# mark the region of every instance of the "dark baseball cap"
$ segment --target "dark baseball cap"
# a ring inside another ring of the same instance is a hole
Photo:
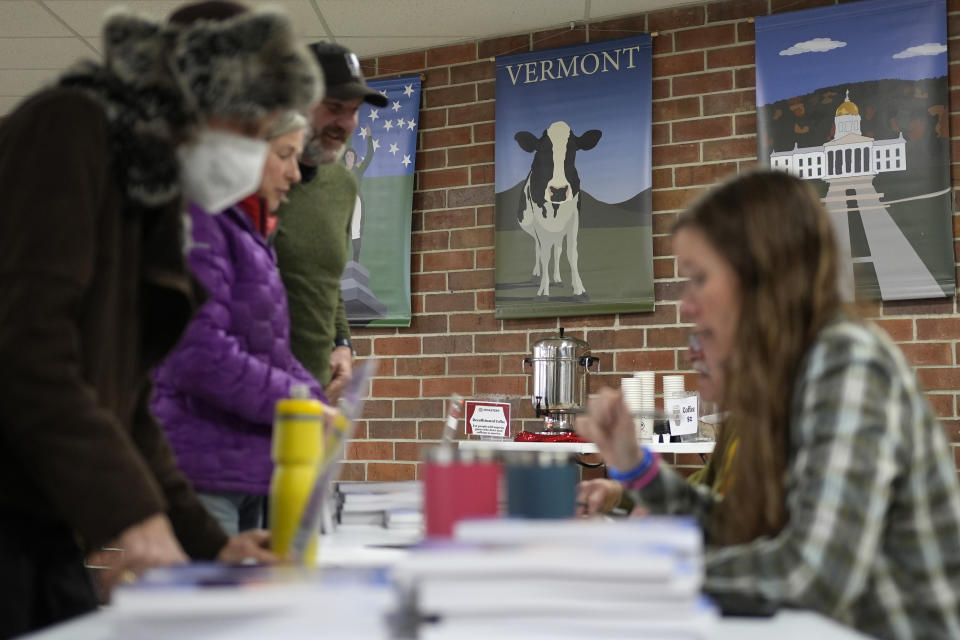
[[[324,76],[326,91],[326,96],[337,99],[346,100],[361,98],[366,102],[378,107],[387,107],[388,101],[386,97],[366,84],[356,55],[343,46],[326,42],[318,42],[308,45],[322,69]]]

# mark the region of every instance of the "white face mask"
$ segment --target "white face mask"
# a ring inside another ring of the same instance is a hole
[[[259,188],[269,148],[267,142],[224,131],[204,128],[193,141],[179,146],[177,152],[181,168],[181,183],[186,199],[195,203],[211,214],[218,213],[253,193]]]

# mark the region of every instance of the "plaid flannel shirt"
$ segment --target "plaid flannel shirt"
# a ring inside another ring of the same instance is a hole
[[[763,597],[788,605],[816,610],[879,638],[960,638],[960,490],[952,451],[901,352],[878,330],[867,324],[844,320],[825,327],[806,356],[793,398],[785,489],[789,520],[780,533],[744,544],[706,549],[706,590]],[[631,497],[656,512],[694,514],[704,525],[719,498],[704,486],[692,486],[671,469],[664,467],[656,479]]]

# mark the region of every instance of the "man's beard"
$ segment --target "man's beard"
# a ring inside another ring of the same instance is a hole
[[[317,165],[333,163],[339,160],[343,155],[346,149],[346,135],[343,135],[343,141],[339,143],[335,149],[324,148],[322,135],[323,131],[343,133],[339,127],[329,127],[319,132],[313,132],[310,137],[309,141],[305,144],[301,157],[302,162],[309,165]]]

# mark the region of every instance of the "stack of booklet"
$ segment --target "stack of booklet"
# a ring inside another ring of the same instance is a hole
[[[458,523],[452,544],[420,547],[395,567],[394,579],[406,608],[415,611],[415,618],[426,621],[419,630],[420,640],[451,638],[535,638],[582,637],[709,638],[719,616],[713,606],[700,593],[703,577],[701,530],[690,519],[653,517],[624,522],[533,520],[484,520]]]
[[[421,533],[424,525],[423,512],[423,484],[418,481],[400,481],[396,482],[339,482],[336,487],[337,522],[342,526],[379,527],[413,533]]]
[[[290,640],[324,637],[390,638],[392,634],[387,614],[395,608],[395,594],[383,570],[327,570],[320,572],[289,566],[224,565],[209,563],[193,564],[148,570],[136,583],[116,588],[111,606],[104,610],[103,628],[109,628],[108,638],[136,638],[144,640],[179,640],[183,638],[200,638],[216,640],[262,640],[269,637]]]

